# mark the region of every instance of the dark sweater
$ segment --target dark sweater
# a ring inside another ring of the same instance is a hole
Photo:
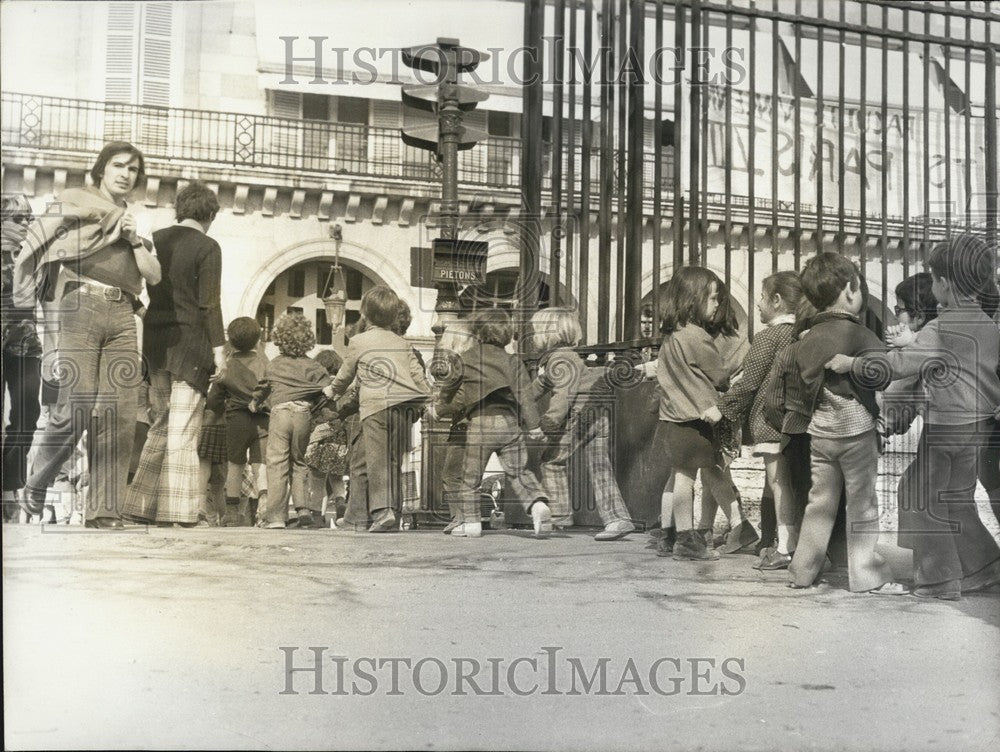
[[[151,369],[166,369],[176,378],[184,381],[203,393],[207,392],[211,373],[214,369],[213,347],[222,346],[226,340],[221,311],[221,250],[219,244],[199,230],[186,226],[176,225],[153,233],[153,237],[162,271],[161,282],[149,287],[150,302],[144,320],[143,353]],[[134,254],[129,246],[128,256],[134,266]],[[92,277],[104,282],[99,275]]]
[[[256,387],[264,375],[268,362],[266,357],[256,351],[252,350],[243,352],[233,352],[227,359],[226,371],[224,377],[213,384],[209,391],[207,407],[220,413],[223,407],[228,412],[247,409]]]
[[[299,400],[314,400],[320,396],[323,390],[332,380],[326,369],[314,360],[305,356],[297,357],[279,355],[267,365],[263,378],[254,390],[253,397],[259,406],[266,398],[268,406],[272,408],[282,403]]]
[[[812,405],[807,403],[804,394],[804,387],[798,368],[796,357],[801,342],[794,341],[778,353],[763,388],[763,417],[771,428],[785,434],[807,434],[812,412]]]
[[[477,408],[495,407],[509,410],[519,415],[522,426],[527,430],[532,430],[539,425],[538,411],[530,394],[530,379],[524,366],[518,357],[495,345],[475,345],[460,355],[459,377],[454,379],[441,390],[438,403],[438,413],[440,417],[461,420]]]
[[[579,354],[569,347],[559,347],[546,354],[540,361],[540,375],[533,381],[532,390],[536,400],[546,393],[551,393],[548,409],[539,417],[539,426],[547,435],[554,436],[563,432],[572,407],[582,407],[590,401],[607,401],[612,390],[605,366],[588,367]]]
[[[869,352],[884,352],[884,346],[875,333],[863,326],[856,317],[844,312],[827,311],[817,314],[809,331],[805,334],[795,355],[796,364],[801,376],[803,401],[809,408],[810,415],[814,412],[824,386],[840,397],[853,397],[876,419],[879,413],[874,390],[860,385],[848,374],[839,374],[826,369],[826,363],[836,354],[856,356]]]

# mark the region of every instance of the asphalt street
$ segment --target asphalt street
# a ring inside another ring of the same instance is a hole
[[[727,557],[710,564],[656,558],[644,533],[616,543],[597,543],[584,531],[540,541],[518,531],[488,533],[480,540],[455,539],[424,530],[382,536],[331,531],[132,528],[122,533],[5,524],[3,546],[5,746],[9,749],[109,748],[325,749],[866,750],[991,750],[1000,748],[1000,594],[971,595],[956,603],[847,593],[845,573],[828,572],[825,584],[807,591],[788,590],[784,572],[755,572],[748,556]]]

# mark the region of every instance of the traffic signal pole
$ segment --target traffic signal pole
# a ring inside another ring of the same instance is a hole
[[[403,61],[407,66],[436,74],[437,85],[407,85],[402,88],[404,108],[404,124],[401,135],[407,145],[434,152],[442,170],[442,198],[437,222],[441,236],[434,243],[444,257],[453,258],[476,244],[459,242],[458,165],[458,151],[471,148],[487,137],[487,133],[463,124],[464,114],[489,97],[486,93],[458,83],[460,73],[473,70],[489,56],[485,53],[462,47],[457,39],[439,38],[434,45],[403,49]],[[412,109],[434,112],[436,122],[432,125],[405,126],[405,114]],[[457,292],[455,283],[436,281],[440,309],[455,302]]]
[[[454,52],[446,49],[448,75],[452,78],[441,85],[439,107],[439,159],[441,163],[442,173],[441,232],[443,238],[454,240],[458,237],[458,182],[457,167],[458,139],[462,121],[462,113],[458,106],[457,91],[454,80],[457,76],[454,63]]]

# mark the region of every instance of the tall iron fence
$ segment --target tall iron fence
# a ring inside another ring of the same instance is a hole
[[[525,0],[525,54],[521,176],[524,216],[545,216],[543,201],[580,231],[567,235],[559,223],[540,226],[539,233],[526,235],[521,275],[537,274],[541,250],[547,246],[551,288],[579,301],[591,343],[631,342],[643,335],[643,317],[659,320],[658,289],[677,265],[710,263],[748,292],[741,302],[752,334],[754,295],[761,279],[779,268],[798,269],[807,255],[822,249],[851,253],[882,291],[876,313],[886,319],[890,281],[918,270],[931,244],[956,228],[985,233],[995,242],[997,229],[997,38],[999,3],[784,0]],[[574,160],[555,148],[548,176],[542,168],[546,132],[553,144],[574,144]],[[551,101],[551,122],[544,115],[544,100]],[[551,177],[551,198],[541,195]],[[585,303],[596,296],[596,311]]]

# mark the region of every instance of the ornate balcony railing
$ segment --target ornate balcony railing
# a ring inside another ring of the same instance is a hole
[[[398,129],[238,113],[149,106],[6,92],[2,93],[2,138],[5,148],[26,148],[57,152],[96,153],[108,141],[123,140],[135,143],[147,157],[225,165],[238,168],[259,168],[433,182],[440,180],[440,167],[431,153],[403,145]],[[459,156],[459,178],[462,183],[493,188],[519,188],[522,144],[517,138],[492,137]],[[646,177],[647,197],[652,198],[653,166],[650,154]],[[592,176],[599,171],[600,150],[594,147],[590,155]],[[580,147],[573,150],[578,183],[583,167]],[[668,170],[663,170],[665,198],[670,191]]]
[[[287,119],[262,115],[125,104],[4,92],[2,96],[2,137],[5,146],[55,151],[96,152],[108,141],[123,140],[135,143],[147,157],[218,164],[241,168],[260,168],[433,181],[438,178],[438,166],[430,153],[404,146],[396,129],[318,121]],[[516,139],[491,138],[486,144],[462,155],[461,170],[464,181],[499,186],[516,186],[521,147]]]
[[[215,164],[238,168],[349,175],[432,183],[440,180],[440,168],[432,153],[403,145],[398,129],[237,113],[149,106],[3,92],[0,101],[3,147],[94,155],[109,140],[132,141],[150,158]],[[521,139],[493,136],[470,150],[459,153],[459,180],[467,186],[489,189],[516,189],[520,186]],[[763,214],[775,211],[784,219],[795,211],[795,202],[758,195],[753,203],[760,223],[769,221]],[[728,206],[737,214],[749,211],[748,197],[708,192],[702,195],[709,209]],[[660,194],[665,213],[670,213],[673,197],[673,154],[666,150]],[[565,175],[572,160],[577,191],[582,187],[583,147],[564,145],[563,168]],[[644,156],[643,196],[647,200],[654,199],[654,154]],[[551,190],[551,145],[543,155],[543,189]],[[596,145],[589,154],[591,176],[599,175],[601,151]],[[801,201],[798,210],[807,217],[817,209]],[[858,218],[861,213],[844,210],[845,217]],[[902,217],[886,216],[889,222],[902,222]],[[867,217],[879,217],[870,210]],[[613,184],[619,183],[616,171]]]

